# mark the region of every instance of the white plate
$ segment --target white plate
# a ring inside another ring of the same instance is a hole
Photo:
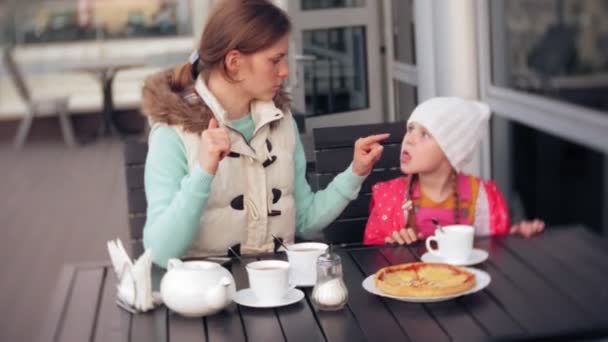
[[[250,307],[261,308],[271,308],[284,306],[292,304],[298,302],[304,298],[304,293],[300,290],[296,289],[292,289],[281,299],[277,301],[269,302],[265,302],[261,301],[255,296],[253,292],[250,288],[246,288],[238,291],[234,297],[234,302],[241,305]]]
[[[374,278],[373,274],[365,279],[362,284],[364,289],[369,292],[376,295],[408,302],[422,303],[426,303],[443,301],[470,294],[480,291],[489,285],[491,281],[491,276],[484,271],[473,268],[464,267],[466,270],[475,274],[476,280],[476,285],[471,289],[463,293],[453,295],[430,297],[402,297],[386,294],[375,287]]]
[[[440,256],[427,252],[421,256],[421,261],[426,262],[440,262],[458,266],[469,266],[473,265],[478,264],[484,261],[489,257],[487,251],[479,249],[473,249],[467,261],[451,261],[450,259],[446,259]]]

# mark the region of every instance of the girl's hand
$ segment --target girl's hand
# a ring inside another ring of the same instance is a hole
[[[532,221],[523,221],[517,224],[513,225],[510,229],[510,234],[515,234],[520,235],[526,238],[528,238],[532,236],[540,233],[544,230],[545,224],[542,220],[536,219]]]
[[[384,134],[380,134],[368,136],[369,137],[360,138],[355,142],[352,169],[355,174],[359,176],[365,176],[370,173],[375,163],[380,157],[384,148],[379,142],[388,138],[391,134],[386,133]]]
[[[213,118],[209,122],[208,127],[209,128],[202,132],[199,147],[199,163],[202,169],[210,174],[215,175],[220,162],[230,151],[230,146],[231,146],[228,129],[224,127],[219,127],[218,122]]]
[[[385,238],[385,243],[390,244],[398,243],[400,245],[406,244],[408,245],[413,243],[423,238],[422,234],[417,232],[412,228],[403,228],[393,232],[392,235]]]

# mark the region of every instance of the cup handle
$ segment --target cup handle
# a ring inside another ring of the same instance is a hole
[[[431,243],[433,241],[438,244],[438,240],[437,240],[436,236],[431,236],[427,238],[425,242],[427,251],[434,255],[441,256],[441,255],[438,251],[438,249],[436,249],[432,248]]]

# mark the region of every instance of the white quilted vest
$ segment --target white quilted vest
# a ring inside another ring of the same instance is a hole
[[[257,101],[252,103],[251,112],[255,127],[254,135],[248,144],[239,132],[231,128],[225,117],[225,112],[217,100],[210,92],[200,77],[196,83],[196,91],[214,114],[220,125],[228,127],[231,144],[231,153],[221,161],[216,174],[212,182],[207,205],[201,218],[198,234],[185,256],[201,256],[226,253],[228,247],[240,242],[242,254],[258,253],[271,251],[274,245],[271,233],[284,238],[286,242],[293,242],[295,231],[295,207],[293,194],[294,176],[295,129],[290,113],[285,113],[276,107],[272,101],[266,102]],[[181,127],[173,127],[181,138],[185,147],[190,172],[198,162],[200,134],[185,132]]]

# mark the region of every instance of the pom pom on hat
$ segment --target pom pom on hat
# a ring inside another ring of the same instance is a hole
[[[486,131],[491,112],[487,104],[456,97],[435,97],[422,103],[416,107],[409,118],[408,123],[415,122],[425,127],[434,138],[456,171],[461,171],[465,165],[472,160],[475,151]]]

